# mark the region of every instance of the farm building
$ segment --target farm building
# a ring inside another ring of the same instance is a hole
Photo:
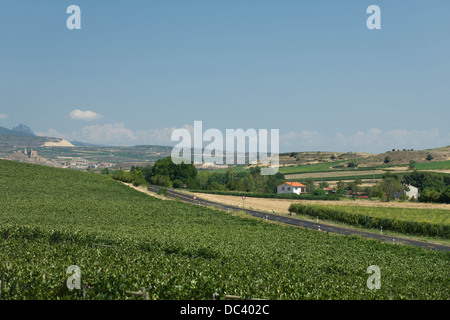
[[[395,199],[400,199],[401,195],[404,194],[406,195],[408,199],[410,199],[414,197],[417,201],[419,194],[419,189],[416,187],[409,185],[404,186],[409,188],[409,191],[396,192],[395,195]]]
[[[327,194],[331,194],[336,193],[336,189],[332,187],[328,187],[324,188],[324,190]]]
[[[417,201],[419,194],[419,189],[416,187],[409,185],[406,186],[409,188],[409,189],[410,190],[405,192],[408,197],[408,199],[411,199],[413,196]]]
[[[287,182],[277,186],[277,192],[278,194],[293,193],[299,194],[304,193],[306,193],[306,186],[300,183],[296,182]]]

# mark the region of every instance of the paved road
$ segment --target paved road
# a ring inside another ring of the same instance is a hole
[[[376,239],[387,242],[394,243],[398,243],[406,245],[410,245],[424,248],[432,250],[445,251],[450,251],[450,246],[442,245],[407,239],[370,232],[361,231],[350,229],[343,227],[329,225],[321,222],[317,223],[310,221],[296,218],[292,218],[246,208],[227,205],[199,198],[195,200],[190,196],[172,189],[167,188],[167,197],[175,199],[178,198],[183,201],[200,205],[213,207],[224,210],[243,211],[252,216],[295,226],[329,232],[348,236],[355,235],[360,236],[365,238]],[[154,186],[150,186],[148,189],[153,192],[157,192],[162,187]]]

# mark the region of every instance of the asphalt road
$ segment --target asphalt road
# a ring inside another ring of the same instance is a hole
[[[361,231],[356,230],[343,227],[329,225],[321,222],[317,223],[310,221],[296,218],[292,218],[246,208],[244,207],[237,207],[223,204],[199,198],[194,200],[193,197],[169,188],[167,188],[167,197],[175,199],[178,198],[183,201],[186,202],[199,205],[212,207],[227,211],[231,210],[236,211],[243,211],[252,216],[289,225],[327,232],[350,236],[356,235],[366,238],[380,240],[386,242],[415,246],[431,250],[446,251],[450,251],[450,246],[436,244],[414,240],[411,240],[398,237],[382,235],[381,233],[377,233]],[[156,192],[163,187],[154,186],[150,186],[148,191]]]

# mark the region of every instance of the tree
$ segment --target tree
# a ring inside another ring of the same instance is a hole
[[[312,194],[315,195],[319,196],[323,196],[327,193],[321,188],[316,188],[313,192]]]
[[[450,186],[447,186],[443,191],[442,189],[440,200],[440,202],[445,203],[450,203]]]
[[[403,192],[404,188],[399,179],[391,177],[386,177],[381,181],[379,186],[386,196],[388,202],[389,202],[391,198],[395,197],[396,192]]]
[[[414,170],[416,165],[416,162],[414,160],[410,160],[409,164],[409,168],[410,170]]]
[[[310,178],[306,178],[304,183],[306,187],[306,191],[309,193],[311,193],[315,190],[315,186],[314,179]]]
[[[348,182],[346,186],[347,190],[353,192],[351,193],[355,193],[359,192],[359,188],[357,184],[354,182]]]
[[[382,177],[384,179],[388,178],[392,178],[398,181],[400,181],[400,176],[392,173],[390,172],[385,172]]]
[[[340,189],[345,189],[346,185],[344,181],[338,181],[337,184],[337,188]]]
[[[434,157],[430,154],[428,154],[428,157],[427,155],[426,160],[430,161],[433,160]]]
[[[168,187],[172,187],[172,183],[169,177],[169,176],[157,174],[158,175],[156,175],[152,177],[150,182],[155,185]]]
[[[350,168],[355,168],[359,165],[358,164],[354,162],[351,162],[346,165]]]
[[[386,156],[384,160],[385,165],[386,164],[390,163],[390,157],[388,156]]]
[[[319,183],[319,187],[325,189],[323,188],[327,188],[329,187],[329,183],[325,181]]]
[[[425,188],[421,193],[419,197],[419,201],[424,202],[439,202],[440,198],[441,198],[441,194],[438,190],[430,188]]]

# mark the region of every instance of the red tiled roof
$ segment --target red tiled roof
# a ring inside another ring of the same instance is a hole
[[[289,185],[293,187],[306,187],[306,186],[300,183],[296,182],[285,182],[287,183],[283,183]]]

